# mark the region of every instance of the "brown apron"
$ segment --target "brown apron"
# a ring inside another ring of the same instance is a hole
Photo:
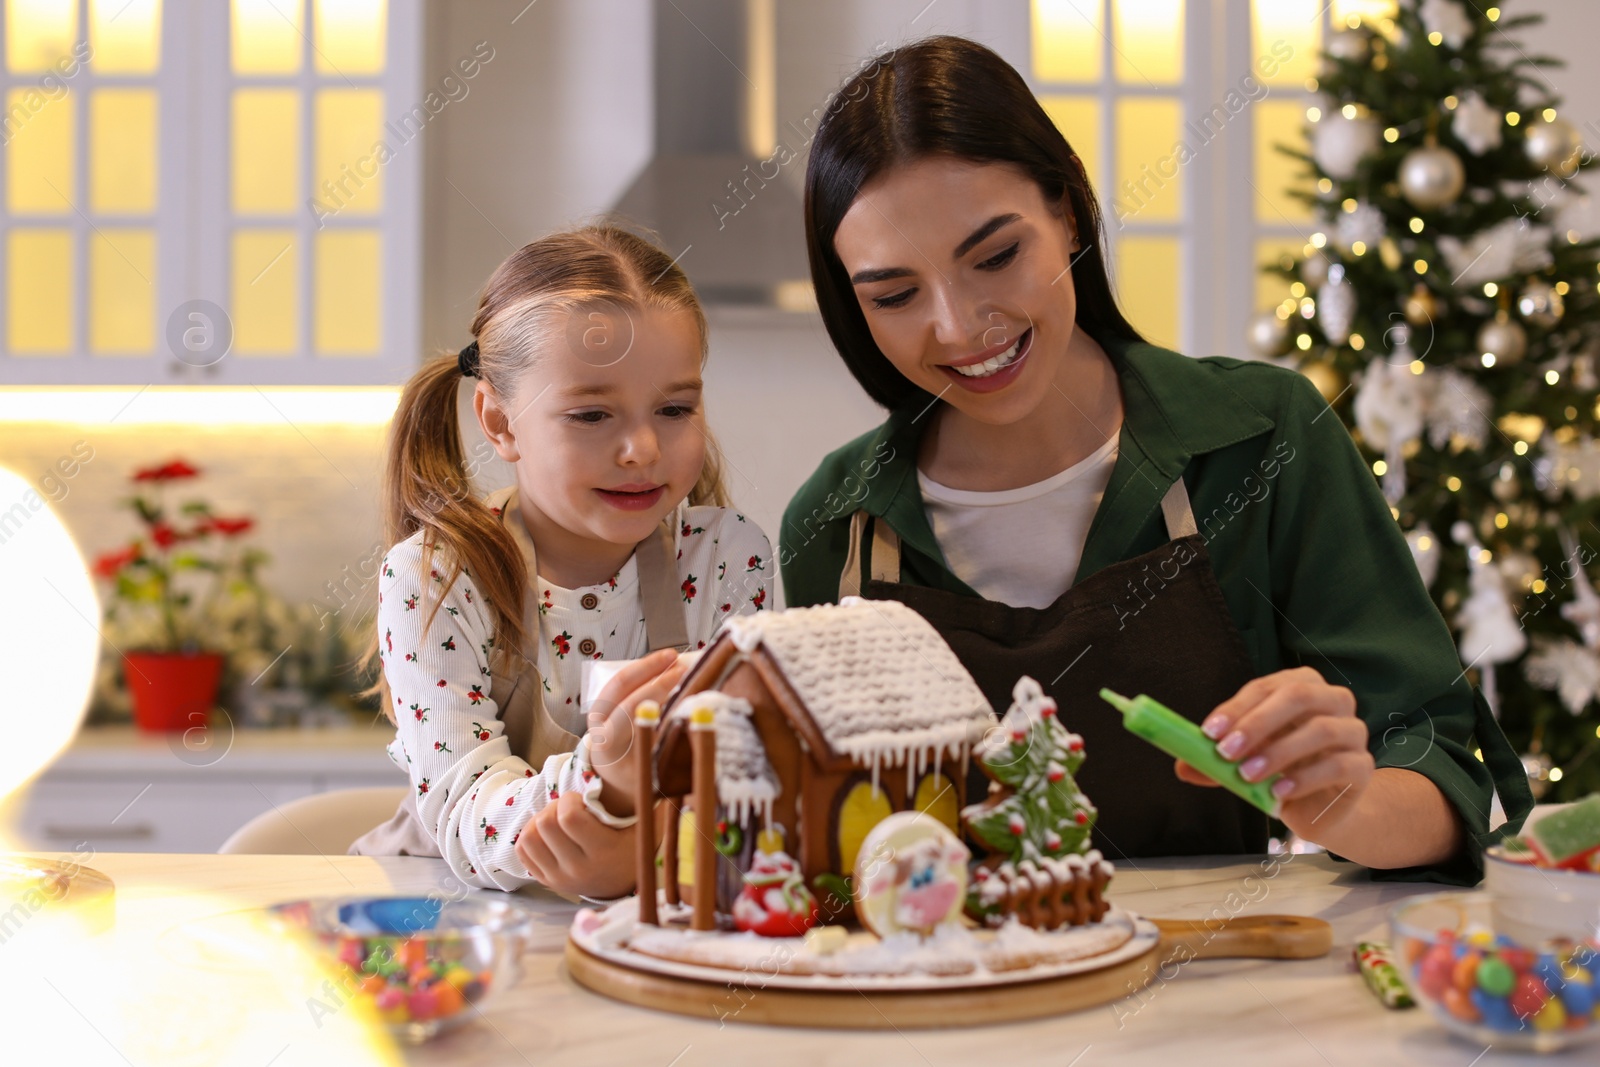
[[[534,661],[496,647],[490,657],[491,685],[489,690],[511,749],[538,773],[549,756],[572,751],[586,728],[586,713],[576,704],[550,708],[543,699],[544,683]],[[685,652],[689,644],[677,573],[672,514],[657,530],[634,549],[649,652],[670,646]],[[440,850],[418,816],[414,792],[408,791],[394,816],[358,839],[350,848],[350,854],[381,855],[440,856]],[[530,641],[539,641],[538,595],[531,586],[538,574],[533,543],[521,518],[514,487],[493,493],[485,503],[500,508],[501,519],[522,551],[531,585],[524,599],[523,625]]]
[[[1058,703],[1062,723],[1083,736],[1088,756],[1075,778],[1099,811],[1093,834],[1096,846],[1111,859],[1151,856],[1265,853],[1269,828],[1267,816],[1221,788],[1193,786],[1175,778],[1172,758],[1123,729],[1120,714],[1097,695],[1103,686],[1128,695],[1146,693],[1197,723],[1256,674],[1245,643],[1229,613],[1180,476],[1161,500],[1169,541],[1158,549],[1108,566],[1075,584],[1047,608],[1017,607],[928,587],[899,584],[899,537],[881,520],[856,512],[839,594],[899,600],[923,615],[948,642],[997,712],[1006,709],[1018,677],[1031,674]],[[974,764],[968,784],[969,798],[985,796],[986,780]]]

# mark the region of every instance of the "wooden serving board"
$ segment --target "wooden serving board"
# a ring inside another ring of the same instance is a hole
[[[712,1020],[833,1029],[950,1028],[1024,1020],[1100,1006],[1136,992],[1152,981],[1161,965],[1170,960],[1225,958],[1303,959],[1324,956],[1332,946],[1332,929],[1324,920],[1287,914],[1237,917],[1213,928],[1202,922],[1151,919],[1161,935],[1144,952],[1101,967],[1061,976],[986,986],[967,983],[947,990],[896,990],[862,980],[863,988],[846,991],[762,987],[760,975],[728,970],[726,982],[717,983],[664,974],[594,955],[568,939],[565,962],[576,981],[599,993],[630,1004]]]

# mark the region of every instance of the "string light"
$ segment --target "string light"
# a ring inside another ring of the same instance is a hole
[[[1409,227],[1413,233],[1421,233],[1424,227],[1424,221],[1419,217],[1412,217],[1409,221]]]
[[[1358,114],[1356,106],[1351,103],[1347,103],[1341,108],[1341,112],[1346,119],[1355,119]]]
[[[1419,258],[1414,262],[1413,266],[1416,273],[1420,275],[1428,273],[1428,264],[1426,260]]]
[[[1383,134],[1385,141],[1392,144],[1398,141],[1399,135],[1398,129],[1394,127],[1389,127],[1385,129]]]
[[[1348,339],[1348,343],[1351,348],[1356,351],[1362,351],[1365,346],[1364,337],[1358,333],[1352,333]]]
[[[1493,297],[1497,295],[1498,291],[1498,287],[1496,283],[1491,281],[1485,284],[1483,288],[1484,295],[1488,297]]]
[[[1545,380],[1548,385],[1556,385],[1559,381],[1560,376],[1558,371],[1552,369],[1547,371],[1545,375]]]
[[[1318,249],[1325,247],[1327,239],[1325,234],[1321,232],[1315,232],[1311,237],[1311,242],[1314,247]]]
[[[1492,368],[1496,362],[1496,358],[1494,353],[1485,352],[1481,356],[1481,362],[1485,368]]]
[[[1385,460],[1379,459],[1374,462],[1372,466],[1373,472],[1376,476],[1382,476],[1386,474],[1387,470],[1387,464]]]
[[[1447,488],[1450,492],[1456,492],[1460,490],[1462,484],[1459,478],[1455,476],[1450,476],[1447,480],[1446,484]]]
[[[1512,111],[1506,114],[1505,119],[1508,125],[1515,127],[1520,123],[1520,116],[1518,112]]]
[[[1318,122],[1321,117],[1321,109],[1315,106],[1307,107],[1306,116],[1309,122],[1314,123]]]

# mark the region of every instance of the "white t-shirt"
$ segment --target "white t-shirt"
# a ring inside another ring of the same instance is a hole
[[[1114,435],[1083,460],[1045,480],[1019,488],[990,492],[952,489],[933,481],[919,470],[918,477],[924,503],[933,532],[953,573],[986,599],[1018,607],[1046,608],[1074,583],[1087,533],[1115,466],[1118,438]]]

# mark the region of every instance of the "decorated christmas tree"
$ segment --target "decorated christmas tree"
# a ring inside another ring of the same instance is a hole
[[[1570,179],[1592,161],[1540,70],[1560,63],[1524,52],[1514,34],[1542,18],[1453,0],[1400,0],[1392,18],[1349,22],[1330,35],[1316,87],[1323,98],[1307,111],[1309,153],[1289,151],[1308,164],[1308,188],[1292,192],[1310,204],[1320,220],[1301,254],[1267,266],[1291,282],[1290,297],[1252,323],[1251,343],[1260,356],[1294,358],[1348,426],[1373,468],[1433,597],[1457,636],[1462,659],[1524,758],[1535,792],[1547,800],[1569,799],[1600,789],[1600,603],[1588,570],[1600,553],[1600,450],[1595,443],[1600,325],[1596,247],[1569,222],[1583,195]]]
[[[1014,863],[1084,853],[1097,811],[1078,788],[1073,776],[1085,757],[1082,738],[1066,729],[1056,717],[1056,706],[1033,678],[1023,676],[1014,687],[1014,701],[997,727],[974,754],[992,783],[987,800],[963,809],[963,818],[972,834],[1001,861]]]

